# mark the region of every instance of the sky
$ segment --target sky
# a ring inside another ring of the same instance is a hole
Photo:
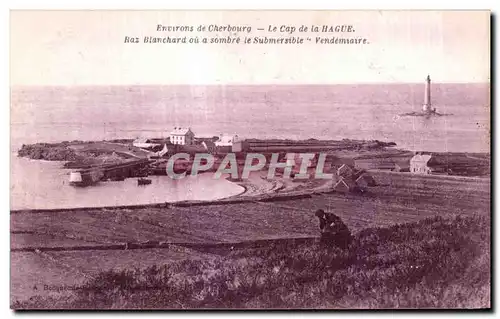
[[[489,11],[11,11],[10,46],[10,73],[11,85],[150,85],[189,84],[306,84],[423,82],[429,73],[434,82],[490,82],[490,15]],[[228,36],[228,32],[182,33],[156,31],[158,23],[166,26],[185,25],[218,25],[249,26],[253,28],[251,34],[237,33],[240,37],[289,36],[284,33],[267,32],[269,26],[292,26],[353,25],[355,33],[295,33],[290,36],[311,37],[312,41],[302,45],[212,44],[138,44],[124,43],[125,36],[142,38],[146,36],[160,37],[193,36],[203,37]],[[313,43],[316,36],[330,38],[334,36],[368,38],[369,45],[322,45]],[[257,31],[262,27],[267,31]]]

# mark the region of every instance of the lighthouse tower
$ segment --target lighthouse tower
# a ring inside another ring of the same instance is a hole
[[[432,108],[431,101],[431,80],[429,74],[426,79],[425,92],[423,108],[423,112],[430,113],[435,111],[436,110]]]

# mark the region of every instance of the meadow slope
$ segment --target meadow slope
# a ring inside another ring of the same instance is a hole
[[[446,218],[437,217],[428,218],[419,222],[396,225],[382,228],[367,228],[357,234],[351,247],[347,250],[325,247],[315,242],[297,243],[290,241],[281,241],[261,247],[234,249],[225,246],[211,252],[216,257],[207,259],[178,261],[162,265],[155,265],[142,269],[128,269],[104,271],[84,283],[71,295],[47,296],[36,296],[27,301],[15,301],[11,307],[18,309],[68,308],[73,309],[135,309],[250,308],[257,309],[342,308],[490,308],[490,242],[489,219],[484,216]]]

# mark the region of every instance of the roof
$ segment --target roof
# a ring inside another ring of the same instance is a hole
[[[138,138],[132,142],[135,144],[136,143],[150,143],[150,140],[147,138]]]
[[[214,137],[198,137],[194,138],[199,142],[200,142],[200,143],[205,141],[214,142],[218,140],[219,138],[216,136],[212,136]]]
[[[343,164],[337,169],[341,170],[339,169],[346,169],[353,170],[353,169],[350,165],[344,164]]]
[[[338,186],[342,185],[350,189],[354,188],[356,186],[352,179],[346,179],[342,177],[338,181],[333,187],[335,190]]]
[[[396,160],[395,159],[394,164],[402,168],[409,167],[410,165],[410,161],[408,160]]]
[[[238,139],[238,135],[234,135],[222,134],[218,137],[220,138],[214,143],[221,145],[230,145],[235,141]]]
[[[205,148],[209,149],[213,149],[215,147],[215,143],[212,141],[206,140],[204,141],[200,144],[204,145]]]
[[[346,164],[342,164],[337,170],[337,174],[341,175],[345,173],[349,174],[353,172],[353,168],[350,166]]]
[[[354,167],[356,162],[354,159],[350,158],[338,157],[333,157],[335,158],[330,157],[331,159],[332,165],[336,165],[340,166],[343,165],[347,165],[353,167]]]
[[[366,183],[366,185],[370,186],[374,186],[376,185],[376,181],[375,180],[371,175],[363,174],[356,179],[356,183]]]
[[[193,132],[189,129],[191,128],[174,127],[174,128],[170,133],[170,135],[185,135],[189,133],[190,131],[193,135]]]
[[[371,175],[363,174],[357,178],[357,181],[361,180],[374,181],[374,179]]]
[[[433,156],[429,154],[417,154],[411,158],[410,163],[417,162],[424,164],[427,164],[431,158]]]

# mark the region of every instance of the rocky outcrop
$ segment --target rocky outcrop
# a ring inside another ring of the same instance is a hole
[[[22,157],[26,157],[32,159],[40,160],[59,161],[76,161],[79,157],[74,150],[61,143],[62,144],[36,143],[38,144],[24,145],[18,151],[18,156]]]

